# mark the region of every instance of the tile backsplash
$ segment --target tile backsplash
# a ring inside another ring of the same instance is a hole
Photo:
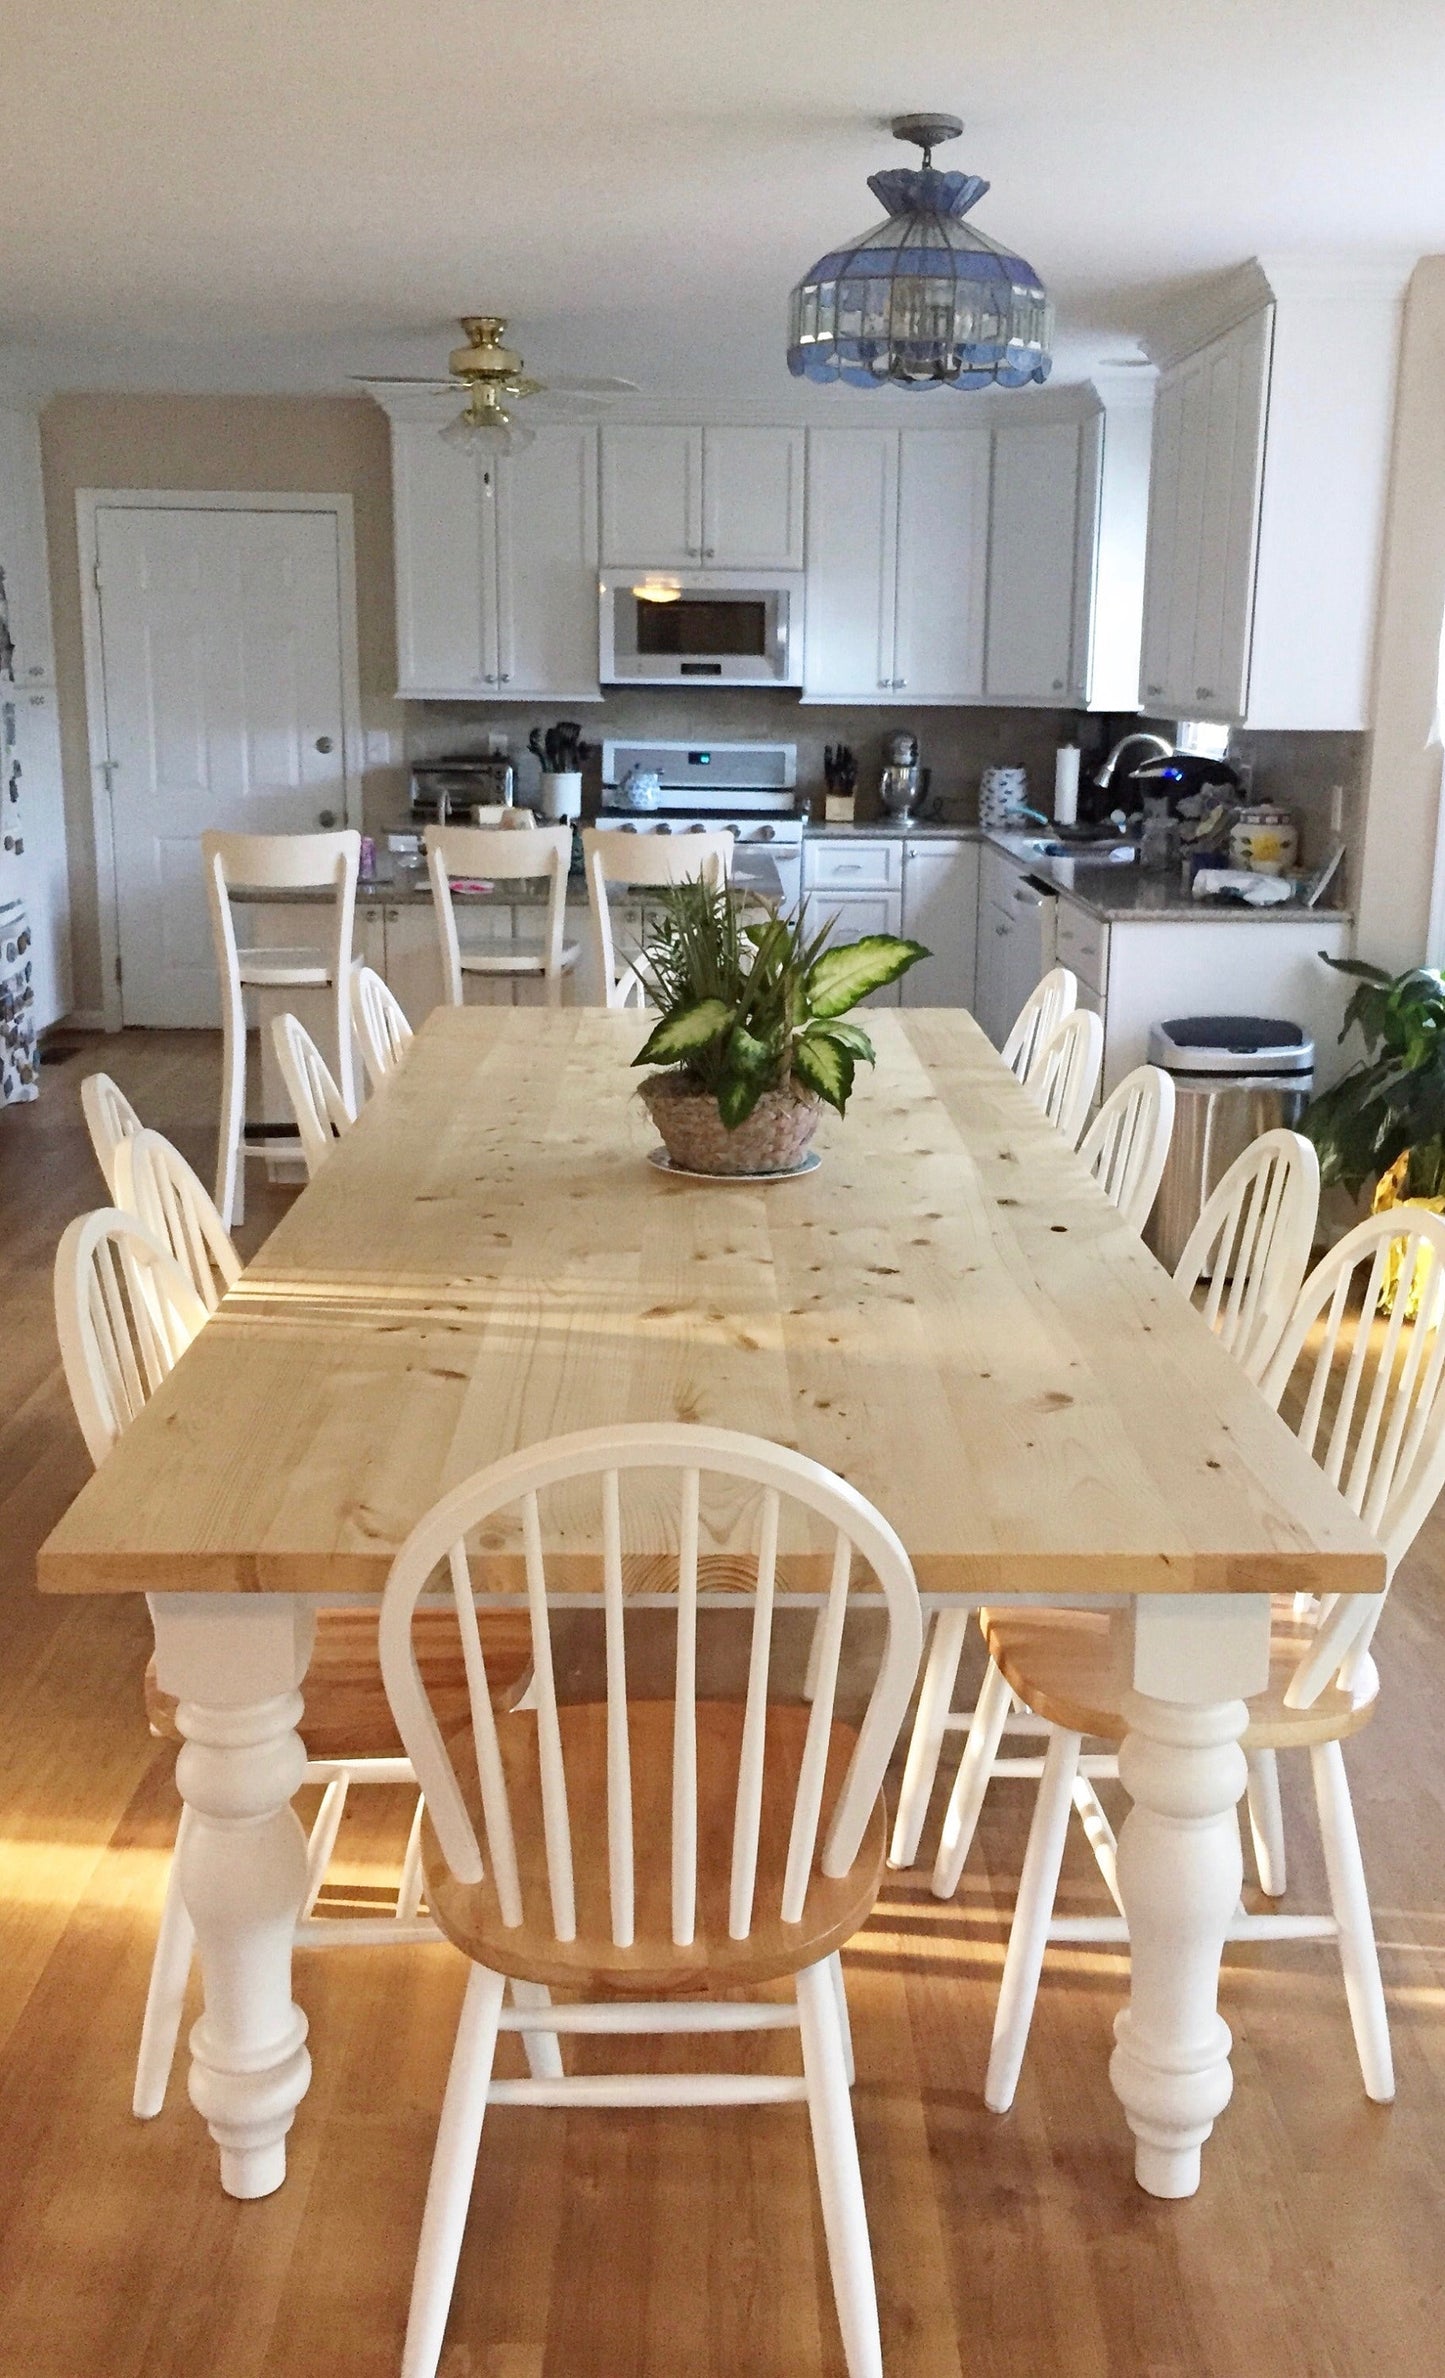
[[[588,741],[599,743],[604,735],[682,741],[765,740],[797,743],[799,791],[814,798],[821,814],[824,746],[843,742],[853,749],[859,765],[858,815],[866,819],[878,810],[876,791],[886,738],[904,730],[919,736],[921,763],[932,770],[931,791],[950,823],[976,821],[980,773],[992,763],[1018,764],[1027,768],[1031,795],[1045,811],[1051,807],[1055,748],[1079,728],[1074,713],[993,708],[921,709],[801,705],[796,695],[771,688],[703,693],[639,688],[620,690],[598,705],[567,706],[407,704],[406,747],[409,761],[455,752],[486,750],[488,730],[507,731],[523,794],[535,779],[536,763],[526,749],[529,730],[566,714],[581,717]]]

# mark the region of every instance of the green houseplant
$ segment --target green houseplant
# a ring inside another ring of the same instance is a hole
[[[829,949],[829,924],[810,934],[804,912],[747,922],[737,897],[704,881],[674,886],[661,897],[659,923],[641,952],[640,969],[661,1015],[634,1063],[659,1068],[640,1090],[673,1162],[686,1170],[728,1173],[794,1170],[806,1154],[823,1102],[844,1113],[859,1061],[874,1061],[873,1043],[846,1014],[862,997],[894,981],[929,952],[917,942],[880,934]]]
[[[1433,969],[1415,968],[1394,977],[1365,961],[1328,959],[1327,963],[1356,980],[1340,1038],[1357,1026],[1366,1045],[1366,1056],[1312,1103],[1302,1125],[1319,1154],[1322,1186],[1340,1185],[1356,1196],[1373,1177],[1390,1187],[1376,1204],[1389,1204],[1403,1198],[1435,1200],[1445,1193],[1445,976]]]

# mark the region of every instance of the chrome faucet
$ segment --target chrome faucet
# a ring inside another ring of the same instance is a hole
[[[1115,744],[1094,776],[1094,783],[1101,790],[1106,790],[1111,782],[1121,755],[1131,745],[1137,743],[1147,744],[1162,757],[1172,757],[1175,747],[1166,740],[1148,731],[1136,730],[1128,733]]]

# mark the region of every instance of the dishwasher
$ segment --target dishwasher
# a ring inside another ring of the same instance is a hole
[[[1025,1000],[1055,963],[1057,895],[1052,887],[993,852],[987,853],[999,863],[986,869],[981,897],[978,1019],[995,1047],[1001,1048]]]

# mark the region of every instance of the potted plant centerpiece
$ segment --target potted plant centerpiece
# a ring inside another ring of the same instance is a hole
[[[929,951],[917,942],[881,934],[829,949],[830,923],[811,935],[803,913],[745,922],[742,902],[727,890],[701,881],[678,884],[659,897],[659,923],[642,950],[639,967],[660,1017],[634,1063],[658,1068],[639,1090],[675,1168],[714,1175],[787,1174],[803,1166],[824,1102],[844,1113],[859,1061],[874,1062],[873,1043],[847,1013],[862,998],[896,980]]]
[[[1373,1211],[1407,1202],[1445,1211],[1445,976],[1435,969],[1415,968],[1394,977],[1366,961],[1328,959],[1327,963],[1356,980],[1340,1037],[1357,1026],[1366,1045],[1366,1056],[1312,1103],[1301,1126],[1318,1150],[1322,1187],[1339,1185],[1355,1197],[1373,1180]],[[1386,1280],[1382,1304],[1392,1302],[1396,1282]],[[1419,1278],[1411,1289],[1411,1308],[1418,1302]]]

